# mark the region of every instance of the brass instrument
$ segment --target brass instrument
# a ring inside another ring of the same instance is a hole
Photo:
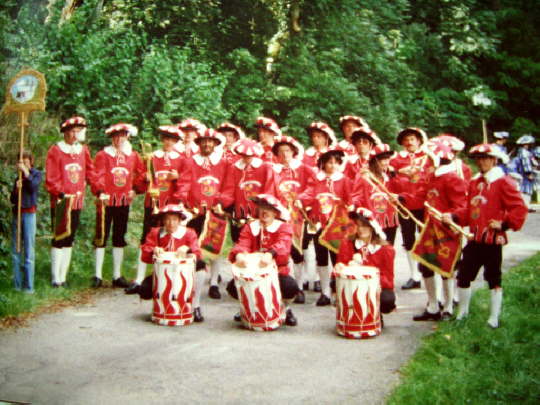
[[[152,162],[152,158],[151,145],[142,141],[141,138],[141,148],[143,160],[145,161],[147,170],[147,174],[149,175],[149,182],[148,193],[151,199],[152,207],[152,211],[153,215],[157,215],[159,212],[159,189],[155,187],[153,179],[154,177]]]
[[[404,219],[412,219],[420,228],[424,228],[425,224],[416,218],[412,212],[407,208],[397,199],[389,198],[388,200],[391,205],[395,208],[398,214]],[[372,172],[368,171],[367,173],[367,177],[364,177],[370,184],[384,193],[390,196],[392,194],[387,188]]]
[[[464,236],[468,239],[472,239],[474,236],[473,234],[467,231],[462,227],[452,221],[449,224],[442,222],[442,219],[443,213],[442,213],[427,202],[425,202],[424,205],[432,216],[446,225],[454,231]]]

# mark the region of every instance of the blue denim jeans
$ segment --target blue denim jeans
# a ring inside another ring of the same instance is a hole
[[[36,221],[36,213],[21,213],[21,219],[22,223],[21,226],[22,233],[21,238],[21,252],[17,253],[17,219],[16,214],[13,218],[12,227],[12,260],[14,279],[14,285],[16,289],[23,289],[29,292],[34,292],[35,251]],[[24,263],[21,262],[21,258],[24,251]],[[21,273],[21,264],[23,269]]]

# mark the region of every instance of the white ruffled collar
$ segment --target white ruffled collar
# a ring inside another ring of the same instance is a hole
[[[365,244],[362,240],[358,239],[355,239],[354,244],[355,248],[358,250],[365,246],[370,254],[372,254],[378,251],[381,247],[381,245],[369,244]]]
[[[290,169],[294,170],[298,169],[301,165],[302,163],[300,160],[296,159],[292,159],[289,166]],[[281,173],[281,171],[286,167],[282,164],[280,163],[276,163],[272,165],[276,173]]]
[[[258,236],[262,227],[260,220],[257,219],[249,223],[250,228],[254,236]],[[269,226],[265,228],[265,232],[273,233],[277,231],[282,223],[282,221],[277,219],[273,219],[275,220]]]
[[[406,158],[412,155],[415,157],[417,157],[424,154],[424,151],[420,148],[416,151],[411,153],[406,150],[401,150],[398,154],[400,157],[405,158]]]
[[[337,181],[341,180],[344,176],[344,174],[343,173],[338,171],[333,173],[332,175],[328,176],[325,172],[321,170],[316,175],[317,180],[321,181],[326,179],[328,178],[333,181]]]
[[[317,153],[321,153],[320,154],[327,152],[329,149],[324,147],[322,151],[318,151],[314,146],[310,146],[305,152],[305,155],[312,157],[317,155]]]
[[[263,164],[263,160],[259,158],[255,157],[253,157],[250,163],[250,166],[254,168],[258,168]],[[241,159],[240,159],[234,164],[238,169],[243,170],[247,167],[246,163]]]
[[[132,152],[132,145],[127,141],[126,141],[122,144],[121,151],[125,156],[130,156]],[[117,149],[110,145],[104,148],[104,152],[113,157],[116,157],[117,153]]]
[[[217,165],[220,161],[222,157],[222,155],[221,151],[213,151],[208,157],[209,160],[212,165]],[[202,166],[204,162],[205,158],[199,153],[196,154],[192,156],[196,164],[200,166]]]
[[[62,141],[58,142],[57,145],[60,149],[63,152],[67,154],[78,154],[82,153],[83,145],[77,142],[74,143],[70,145],[66,143],[66,142],[62,140]]]
[[[456,163],[457,162],[453,161],[451,163],[444,165],[440,166],[434,171],[434,175],[435,177],[439,177],[445,174],[452,173],[457,173],[458,168]]]
[[[185,234],[187,230],[188,229],[184,226],[180,225],[179,226],[176,231],[170,235],[176,239],[181,239]],[[163,227],[160,232],[160,237],[164,237],[167,233]]]
[[[169,152],[164,152],[164,151],[160,149],[153,152],[153,155],[158,158],[163,158],[165,155],[167,153],[169,158],[174,159],[178,158],[180,156],[178,152],[174,151],[174,150]]]
[[[483,176],[489,184],[490,184],[504,177],[505,175],[504,171],[498,166],[495,166],[490,170],[486,173]],[[482,173],[477,173],[473,178],[474,180],[478,179],[482,177]]]

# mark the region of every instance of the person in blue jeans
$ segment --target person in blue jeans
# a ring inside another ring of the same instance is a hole
[[[21,228],[21,247],[20,252],[17,252],[17,214],[18,192],[18,176],[15,181],[13,187],[10,200],[13,204],[12,237],[12,259],[14,279],[14,286],[16,290],[23,291],[30,294],[34,292],[35,245],[36,227],[36,215],[39,186],[42,180],[42,173],[33,167],[34,158],[30,152],[24,151],[22,157],[22,161],[17,162],[17,168],[22,174]],[[22,261],[23,257],[24,252],[24,261]]]

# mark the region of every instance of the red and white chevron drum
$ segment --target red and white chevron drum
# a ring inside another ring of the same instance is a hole
[[[336,313],[336,328],[339,335],[349,338],[359,339],[377,336],[381,333],[380,300],[380,291],[379,271],[376,267],[364,266],[352,262],[347,266],[340,266],[335,270],[336,278],[336,294],[337,298]]]
[[[171,326],[178,326],[191,324],[193,321],[193,313],[192,302],[194,294],[194,283],[195,261],[194,257],[190,255],[186,258],[180,258],[176,256],[175,252],[165,252],[155,259],[153,277],[153,306],[152,321],[160,325]]]
[[[252,253],[250,254],[244,254],[243,257],[247,264],[246,268],[242,268],[236,267],[233,263],[232,272],[238,293],[238,298],[240,305],[240,312],[243,325],[249,329],[257,331],[269,331],[277,329],[282,325],[285,315],[278,278],[278,270],[269,253]],[[273,262],[269,266],[262,268],[258,266],[263,255],[268,255],[267,260]]]

